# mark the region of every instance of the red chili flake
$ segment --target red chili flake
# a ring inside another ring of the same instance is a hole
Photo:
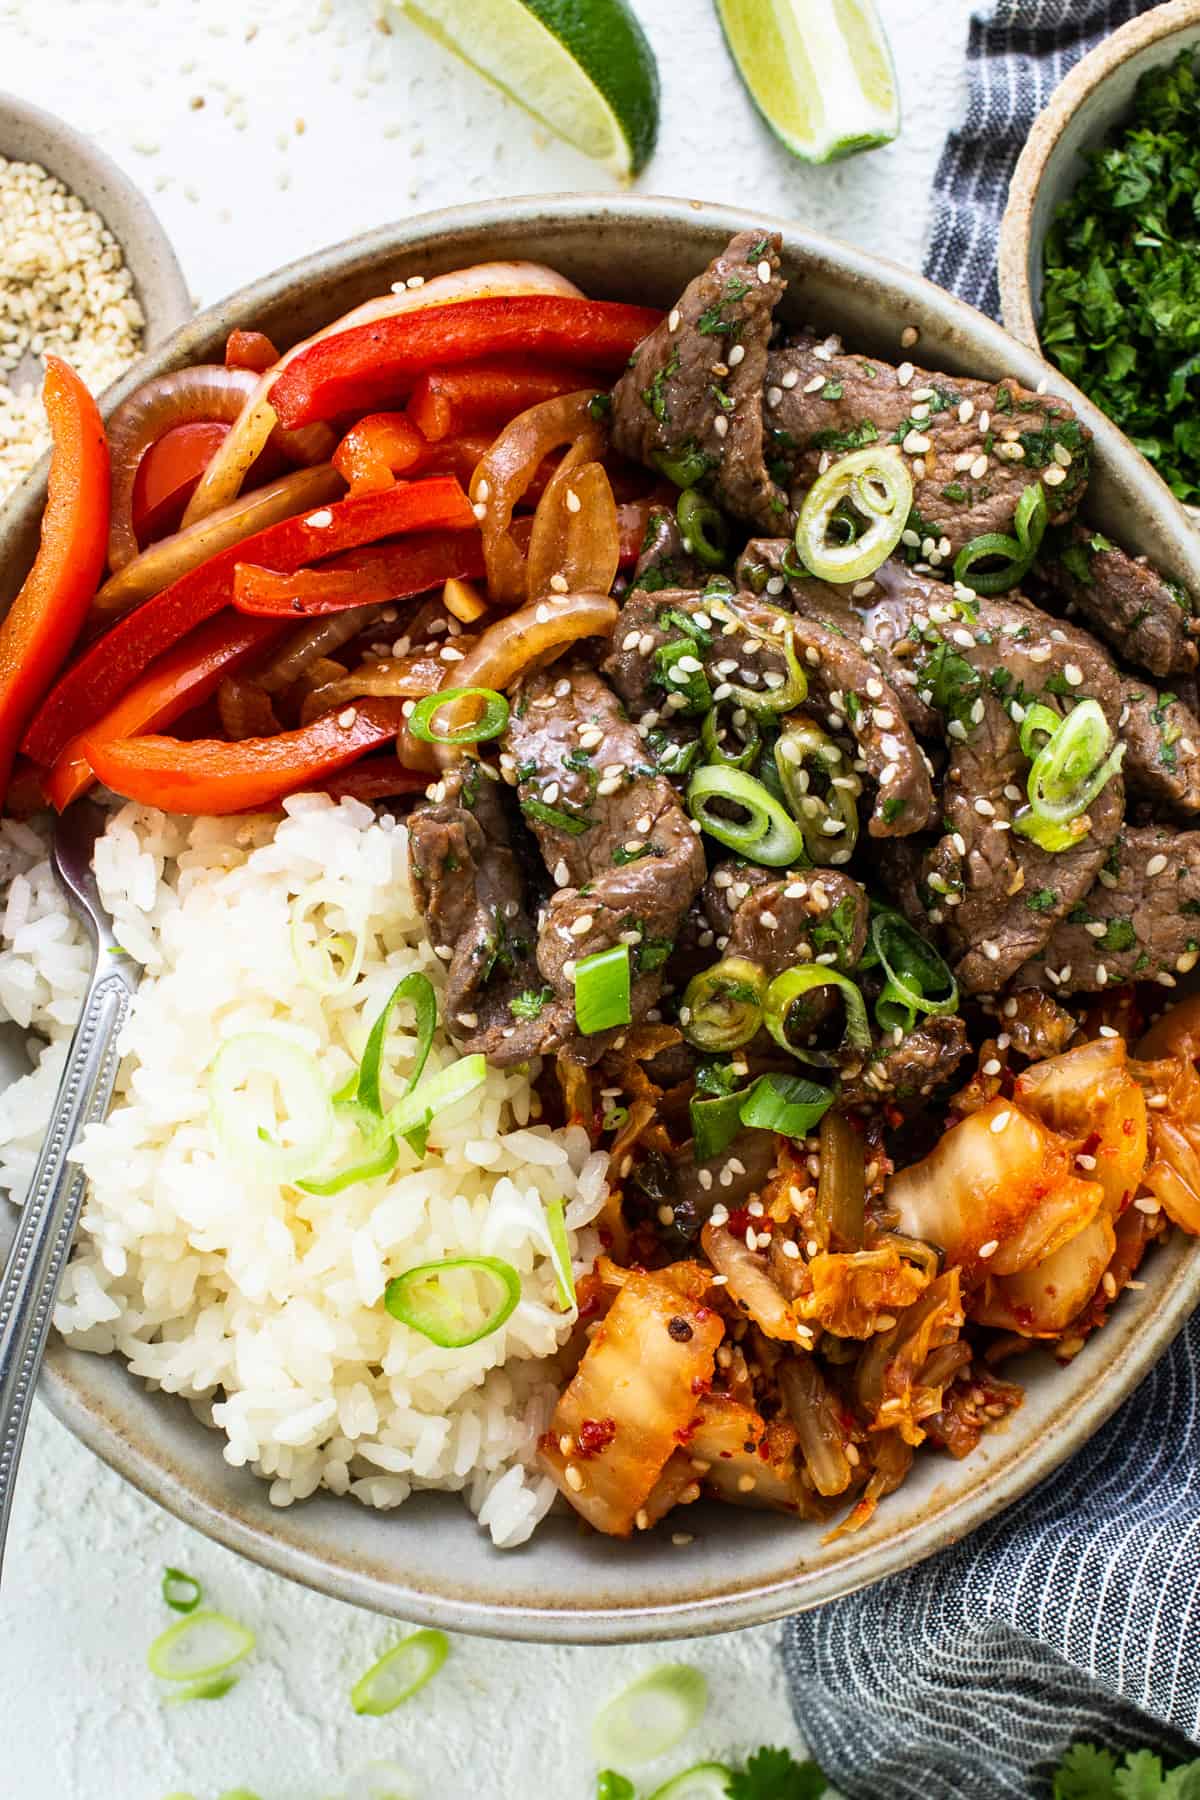
[[[1133,1135],[1136,1128],[1134,1119],[1126,1118],[1122,1123],[1122,1130],[1124,1135]]]
[[[1102,1141],[1101,1134],[1097,1131],[1093,1131],[1086,1138],[1078,1154],[1094,1155],[1100,1146]]]
[[[698,1397],[705,1396],[711,1392],[712,1383],[710,1379],[694,1377],[691,1384],[691,1391]]]
[[[575,1433],[579,1456],[585,1458],[600,1454],[610,1445],[616,1436],[617,1428],[615,1420],[610,1417],[600,1420],[584,1419]]]
[[[760,1460],[766,1462],[770,1462],[770,1453],[769,1446],[765,1438],[758,1445],[757,1453]]]
[[[729,1233],[735,1236],[744,1237],[746,1231],[753,1226],[757,1229],[758,1221],[753,1218],[746,1206],[741,1206],[731,1212],[726,1223],[726,1228]]]

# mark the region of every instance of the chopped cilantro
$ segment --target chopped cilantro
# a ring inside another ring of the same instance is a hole
[[[848,895],[831,910],[830,914],[813,925],[811,933],[813,945],[818,953],[831,950],[836,953],[838,967],[844,970],[853,966],[850,954],[858,919],[858,908],[853,897]]]
[[[817,1800],[826,1792],[826,1778],[816,1763],[809,1761],[798,1763],[786,1749],[764,1747],[749,1757],[743,1770],[732,1772],[726,1790],[729,1800]]]
[[[612,394],[607,392],[596,393],[589,402],[587,409],[590,417],[597,422],[602,422],[612,410],[613,402]]]
[[[941,497],[951,503],[962,504],[968,500],[968,489],[960,483],[952,483],[941,490]]]
[[[1058,896],[1056,892],[1045,887],[1027,895],[1025,904],[1029,910],[1039,913],[1049,912],[1058,904]]]
[[[1128,919],[1111,919],[1104,933],[1097,941],[1100,948],[1107,951],[1121,952],[1133,949],[1137,941],[1133,925]]]
[[[827,380],[820,392],[820,399],[827,401],[837,401],[843,397],[844,389],[843,384],[839,381]]]
[[[569,812],[562,808],[548,805],[535,798],[521,799],[521,809],[526,818],[572,836],[582,835],[594,822],[590,816]]]
[[[862,419],[855,425],[843,430],[830,429],[817,432],[809,438],[809,448],[818,450],[847,451],[863,448],[877,441],[879,436],[877,426],[869,419]]]
[[[683,636],[660,646],[656,651],[654,681],[669,694],[681,696],[686,704],[678,710],[686,714],[701,714],[710,710],[712,705],[712,690],[703,669],[681,670],[679,664],[686,659],[696,660],[697,642],[690,636]]]
[[[668,959],[674,946],[673,940],[662,940],[646,939],[634,949],[634,957],[637,973],[648,973],[658,969]]]
[[[616,866],[625,866],[649,856],[658,854],[657,848],[648,843],[642,843],[631,849],[623,845],[619,845],[612,850],[611,861]]]
[[[667,418],[667,405],[665,389],[666,382],[679,370],[681,359],[677,349],[668,361],[655,372],[648,387],[642,390],[642,400],[658,422],[665,422]]]
[[[886,798],[883,802],[881,810],[883,821],[888,824],[895,823],[904,813],[906,806],[906,801],[900,796],[894,795]]]
[[[552,990],[547,987],[540,990],[527,989],[509,1001],[509,1010],[513,1017],[528,1020],[532,1020],[539,1017],[545,1005],[552,997]]]
[[[675,630],[682,631],[695,642],[707,648],[713,643],[712,634],[710,630],[700,625],[691,614],[680,608],[659,608],[656,616],[658,625],[665,630]]]

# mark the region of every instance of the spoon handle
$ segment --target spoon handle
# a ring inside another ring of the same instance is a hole
[[[105,1117],[118,1069],[117,1038],[129,1010],[140,969],[122,956],[111,962],[102,943],[97,967],[71,1044],[49,1127],[0,1282],[0,1556],[2,1560],[20,1453],[59,1285],[71,1248],[85,1189],[85,1175],[67,1158],[84,1126]]]

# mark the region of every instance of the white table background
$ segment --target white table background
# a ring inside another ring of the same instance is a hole
[[[353,1679],[400,1634],[393,1624],[293,1586],[206,1542],[124,1485],[39,1408],[31,1425],[0,1607],[0,1794],[11,1800],[160,1800],[179,1789],[208,1800],[239,1784],[268,1800],[327,1800],[373,1759],[390,1758],[407,1772],[412,1800],[475,1794],[483,1800],[511,1800],[539,1790],[570,1800],[594,1796],[587,1728],[599,1702],[665,1654],[655,1647],[564,1649],[457,1639],[444,1671],[415,1704],[381,1720],[355,1718],[346,1697]],[[59,113],[96,138],[150,196],[173,239],[197,303],[204,306],[277,264],[396,217],[473,199],[612,186],[608,179],[399,19],[388,36],[377,27],[372,0],[0,0],[0,86]],[[968,0],[880,0],[899,66],[905,118],[898,144],[825,170],[800,167],[771,139],[736,80],[709,0],[634,0],[658,55],[664,90],[659,149],[638,188],[772,210],[917,267],[927,223],[929,187],[944,132],[961,113]],[[164,1708],[145,1666],[145,1647],[169,1619],[158,1594],[164,1564],[194,1572],[212,1601],[256,1628],[260,1645],[237,1690],[216,1704]],[[669,1766],[773,1742],[798,1745],[770,1627],[672,1648],[704,1669],[712,1686],[708,1719]],[[671,1771],[646,1770],[648,1788]]]

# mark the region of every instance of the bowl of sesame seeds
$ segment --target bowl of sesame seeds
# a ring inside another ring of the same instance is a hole
[[[194,311],[185,281],[167,234],[143,195],[95,145],[58,118],[11,95],[0,94],[0,503],[30,474],[49,442],[40,397],[40,362],[47,350],[64,357],[95,393],[108,388],[148,348],[182,324]]]

